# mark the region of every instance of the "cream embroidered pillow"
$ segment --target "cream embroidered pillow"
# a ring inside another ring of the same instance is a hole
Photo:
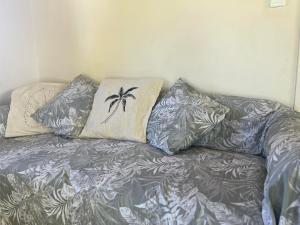
[[[148,121],[152,108],[154,105],[162,87],[164,81],[155,79],[137,79],[133,80],[127,79],[104,79],[101,83],[99,88],[95,96],[92,110],[85,126],[80,136],[82,137],[95,138],[104,138],[124,140],[129,140],[141,142],[146,142],[146,130]]]
[[[36,110],[44,105],[61,91],[65,86],[65,84],[55,83],[38,83],[26,86],[14,90],[11,96],[11,104],[7,122],[7,126],[6,130],[5,137],[15,137],[32,135],[45,133],[49,133],[50,131],[35,121],[31,116]]]

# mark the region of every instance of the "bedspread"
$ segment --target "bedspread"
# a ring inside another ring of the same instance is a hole
[[[267,161],[267,167],[268,175],[267,175],[264,187],[263,214],[265,225],[300,225],[300,113],[295,112],[287,108],[277,112],[273,115],[266,127],[266,130],[264,138],[264,151]]]
[[[28,224],[47,225],[73,224],[90,225],[98,224],[105,225],[118,225],[122,224],[141,225],[256,225],[263,224],[261,213],[261,203],[263,196],[263,185],[266,175],[265,160],[259,157],[250,155],[198,148],[194,148],[174,156],[168,156],[156,149],[146,144],[101,139],[95,140],[64,139],[53,135],[42,135],[30,137],[0,140],[0,225]]]

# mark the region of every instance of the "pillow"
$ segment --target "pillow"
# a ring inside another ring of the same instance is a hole
[[[210,97],[216,101],[230,108],[230,111],[221,123],[217,125],[215,129],[201,137],[195,145],[214,149],[232,151],[257,155],[261,154],[262,152],[261,140],[263,131],[270,115],[271,115],[283,106],[276,102],[267,100],[232,96],[218,95],[211,95]]]
[[[38,109],[32,116],[35,120],[55,133],[55,134],[70,137],[75,137],[79,136],[86,122],[92,107],[93,103],[94,96],[98,88],[98,84],[91,79],[83,75],[80,75],[73,80],[68,86],[46,105]]]
[[[154,105],[162,87],[164,81],[155,79],[104,79],[101,83],[99,88],[95,96],[93,107],[86,124],[82,132],[81,137],[98,138],[105,138],[136,141],[146,143],[146,130],[147,124],[152,108]]]
[[[4,106],[0,106],[0,138],[4,136],[5,134],[6,126],[7,122],[7,118],[9,110],[9,106],[7,105],[2,105]]]
[[[31,115],[39,108],[44,105],[62,90],[65,86],[65,84],[53,83],[37,83],[31,85],[25,86],[14,90],[11,96],[11,103],[10,110],[8,115],[7,128],[6,127],[5,137],[12,137],[25,136],[46,133],[51,132],[46,128],[41,125],[31,118]]]
[[[229,110],[228,108],[214,101],[207,96],[200,93],[188,84],[183,81],[180,78],[170,89],[164,97],[157,103],[152,112],[149,121],[147,131],[147,138],[150,144],[162,150],[168,154],[172,155],[191,146],[199,137],[212,130],[216,125],[222,121]]]

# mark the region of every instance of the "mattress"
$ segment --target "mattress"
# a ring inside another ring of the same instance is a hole
[[[167,156],[160,151],[146,144],[132,142],[101,139],[66,139],[49,134],[29,137],[0,140],[0,224],[32,224],[45,225],[49,224],[114,225],[126,224],[135,225],[241,225],[262,225],[261,204],[263,197],[263,188],[266,172],[264,159],[256,156],[194,147],[175,156]]]

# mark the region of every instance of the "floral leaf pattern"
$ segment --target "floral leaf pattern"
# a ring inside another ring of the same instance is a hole
[[[72,205],[72,201],[75,194],[72,187],[67,184],[64,184],[62,189],[57,189],[53,191],[52,195],[48,195],[48,198],[43,199],[42,202],[43,207],[48,216],[56,216],[56,219],[61,219],[64,225],[65,223],[66,225],[66,221],[70,219],[69,216],[70,209],[68,208]]]
[[[192,148],[184,154],[178,154],[174,156],[167,156],[160,151],[147,144],[132,142],[101,139],[68,139],[48,134],[43,135],[10,139],[1,139],[0,150],[0,219],[1,225],[29,225],[33,224],[60,225],[82,224],[87,225],[101,224],[118,225],[159,225],[229,224],[262,225],[261,210],[261,203],[263,196],[263,186],[266,174],[264,159],[260,157],[207,149],[198,147]],[[299,203],[295,201],[290,206],[291,213]],[[294,185],[294,190],[298,190],[300,186]]]
[[[263,212],[263,217],[265,225],[271,225],[276,224],[283,225],[300,224],[300,172],[300,113],[293,111],[288,108],[283,108],[272,115],[265,128],[263,138],[263,153],[267,160],[267,166],[268,174],[265,183],[264,189]]]
[[[79,136],[86,122],[92,107],[94,96],[98,88],[98,84],[91,79],[83,75],[79,75],[68,85],[53,99],[44,106],[37,110],[32,116],[36,121],[40,123],[44,126],[50,128],[55,134],[70,137],[75,137]]]
[[[7,119],[9,111],[9,106],[7,105],[2,105],[4,106],[0,106],[0,138],[5,136],[6,125],[7,123]]]
[[[261,99],[248,98],[222,95],[211,95],[210,97],[221,104],[228,107],[230,110],[226,115],[223,121],[216,125],[214,129],[206,133],[199,138],[195,144],[195,145],[214,149],[232,151],[245,153],[258,155],[262,153],[261,142],[262,133],[268,120],[273,113],[283,107],[279,103],[267,100]]]
[[[180,78],[170,89],[166,95],[159,100],[152,112],[148,123],[147,132],[147,138],[150,144],[165,151],[168,154],[172,155],[181,150],[188,148],[204,134],[211,130],[224,119],[225,115],[229,110],[228,108],[214,101],[207,96],[200,93],[182,80]]]

